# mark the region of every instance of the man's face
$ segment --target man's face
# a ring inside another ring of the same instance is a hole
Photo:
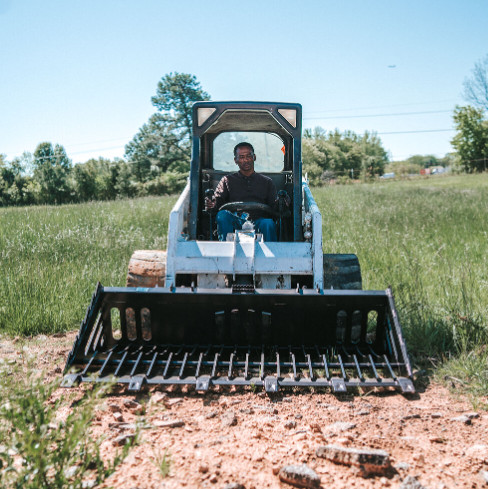
[[[235,162],[238,166],[241,172],[245,173],[254,172],[254,163],[256,158],[251,148],[247,147],[242,147],[237,149],[235,157]]]

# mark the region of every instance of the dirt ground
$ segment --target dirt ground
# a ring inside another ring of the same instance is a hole
[[[305,464],[319,476],[322,488],[426,488],[431,489],[488,487],[488,413],[480,408],[477,412],[470,403],[437,384],[427,382],[418,385],[419,393],[409,397],[391,392],[335,396],[329,393],[283,392],[273,397],[247,390],[226,390],[199,394],[191,389],[156,389],[129,396],[124,390],[105,397],[92,425],[93,437],[103,436],[102,453],[108,458],[113,456],[127,437],[139,429],[139,442],[103,487],[130,489],[191,488],[291,488],[290,484],[280,481],[279,472],[283,466]],[[21,363],[34,356],[40,368],[46,370],[48,379],[60,375],[76,334],[43,336],[30,340],[0,338],[0,362]],[[354,467],[336,464],[316,455],[317,447],[332,445],[361,449],[382,449],[389,455],[392,468],[384,473],[364,478]],[[55,394],[66,397],[67,405],[79,396],[81,387],[68,390],[61,389]]]

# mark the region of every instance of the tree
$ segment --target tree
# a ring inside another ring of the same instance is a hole
[[[143,125],[131,142],[126,145],[125,155],[132,168],[132,173],[138,181],[143,182],[155,178],[163,172],[171,171],[184,172],[189,171],[191,146],[190,141],[192,126],[192,104],[197,101],[210,99],[209,95],[204,91],[194,75],[179,73],[170,73],[162,78],[158,84],[156,94],[151,100],[158,111],[150,117],[147,123]]]
[[[488,109],[488,55],[476,63],[473,69],[470,77],[465,79],[464,84],[464,90],[463,94],[466,100],[478,107]]]
[[[469,172],[479,172],[488,169],[488,122],[484,117],[484,110],[475,108],[471,106],[462,107],[457,106],[454,113],[454,121],[458,132],[454,137],[451,143],[457,151],[464,169]]]
[[[75,165],[73,169],[74,186],[76,193],[77,200],[83,201],[94,200],[106,200],[115,199],[117,195],[117,179],[120,172],[121,159],[116,159],[112,161],[101,157],[97,159],[91,159],[86,162]]]
[[[304,171],[308,174],[310,182],[315,186],[333,177],[352,178],[367,178],[384,173],[385,166],[388,162],[388,156],[376,134],[367,132],[361,136],[349,130],[342,133],[336,129],[328,133],[318,126],[314,130],[305,129],[302,145],[303,153]]]
[[[35,203],[36,199],[35,190],[35,186],[30,176],[26,175],[26,163],[30,158],[30,153],[25,153],[20,157],[15,158],[9,163],[4,155],[0,155],[0,206],[30,204]]]
[[[69,180],[69,176],[72,166],[71,161],[67,156],[66,152],[63,146],[57,144],[54,148],[52,144],[48,142],[43,142],[38,145],[34,153],[34,159],[33,163],[34,169],[34,179],[40,184],[40,199],[41,203],[61,203],[69,201],[71,197],[71,189]]]

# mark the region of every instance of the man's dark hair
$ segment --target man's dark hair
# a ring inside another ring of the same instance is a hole
[[[237,150],[240,148],[249,147],[252,152],[254,155],[254,149],[252,145],[250,143],[246,142],[240,142],[242,143],[238,143],[234,148],[234,156],[237,156]]]

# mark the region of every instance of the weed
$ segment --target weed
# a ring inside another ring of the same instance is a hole
[[[37,375],[31,370],[24,376],[16,375],[17,381],[8,383],[9,376],[1,375],[0,386],[0,397],[5,401],[0,408],[0,487],[7,489],[76,489],[98,485],[109,476],[127,455],[130,445],[126,445],[111,462],[105,464],[100,455],[100,445],[102,440],[93,440],[89,432],[90,423],[99,398],[104,391],[101,387],[85,393],[80,401],[65,418],[61,415],[62,398],[53,399],[53,393],[59,386],[59,380],[44,383],[41,375]]]
[[[57,206],[36,206],[21,208],[0,208],[0,322],[0,332],[7,332],[11,335],[27,335],[50,334],[78,328],[97,282],[112,286],[125,286],[128,262],[135,249],[164,249],[169,215],[175,197],[147,198]]]
[[[158,469],[162,478],[166,478],[169,475],[171,466],[171,457],[166,448],[163,455],[161,452],[155,453],[153,463]]]
[[[485,345],[469,352],[464,352],[444,362],[437,371],[436,376],[437,380],[445,383],[453,389],[467,394],[473,406],[488,409],[486,402],[486,395],[488,391],[488,350]]]
[[[481,361],[475,361],[482,346],[488,342],[488,258],[486,251],[488,239],[488,174],[399,182],[328,187],[314,190],[315,199],[322,211],[324,251],[328,253],[356,253],[361,263],[364,289],[384,289],[391,284],[410,354],[418,359],[424,357],[437,358],[437,364],[450,369],[453,377],[466,378],[466,369],[473,370],[468,376],[475,395],[488,395],[488,383],[483,380],[486,370]]]

